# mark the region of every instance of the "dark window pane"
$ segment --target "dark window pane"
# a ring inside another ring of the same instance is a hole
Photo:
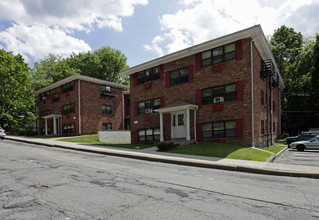
[[[202,60],[201,65],[204,66],[202,67],[207,66],[212,64],[211,59],[204,59],[206,60]]]
[[[153,110],[160,108],[160,99],[154,99],[153,102]]]
[[[138,105],[138,114],[140,115],[145,113],[145,102],[139,102]]]
[[[213,64],[217,64],[223,62],[224,60],[224,56],[220,55],[222,56],[217,56],[213,58]]]
[[[144,82],[144,71],[142,71],[138,73],[138,77],[137,82],[139,84],[143,84]]]
[[[237,135],[237,130],[235,129],[228,129],[230,130],[226,130],[226,137],[236,137]]]
[[[225,61],[231,60],[236,58],[236,53],[234,52],[229,52],[231,53],[226,53],[225,56]]]
[[[223,47],[218,47],[220,48],[213,49],[213,57],[219,56],[223,54]]]
[[[224,95],[225,87],[223,86],[219,86],[221,87],[214,87],[213,90],[213,98],[218,97],[224,97]]]
[[[160,72],[159,67],[156,67],[152,69],[152,78],[151,76],[152,80],[156,80],[160,78]]]

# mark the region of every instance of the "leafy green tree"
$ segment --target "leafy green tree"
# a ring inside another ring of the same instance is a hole
[[[271,48],[280,72],[284,75],[289,73],[285,71],[288,69],[286,69],[289,64],[293,64],[298,58],[299,57],[303,42],[303,37],[301,33],[299,32],[300,33],[295,32],[293,28],[289,28],[284,25],[280,27],[280,28],[276,30],[274,34],[271,38],[270,43]]]
[[[125,55],[121,53],[121,51],[107,47],[103,47],[93,52],[81,53],[76,54],[72,53],[69,58],[64,58],[50,54],[49,56],[42,60],[38,63],[35,63],[34,69],[32,70],[32,74],[34,81],[34,86],[35,90],[37,90],[52,83],[62,79],[73,74],[77,74],[84,75],[92,77],[117,83],[128,84],[128,77],[119,74],[120,71],[128,68]]]
[[[15,56],[11,52],[7,52],[1,48],[0,53],[0,115],[2,118],[3,125],[5,126],[8,131],[13,131],[13,128],[24,128],[25,124],[35,119],[32,112],[34,105],[34,97],[32,94],[33,92],[31,84],[31,79],[29,69],[23,58],[20,54]]]
[[[285,84],[285,88],[282,92],[282,123],[283,131],[294,134],[312,127],[318,127],[319,121],[318,112],[318,90],[318,78],[316,78],[318,71],[319,42],[318,36],[315,41],[313,38],[304,39],[301,33],[295,32],[293,28],[283,26],[276,30],[270,41],[270,46],[275,58],[277,64],[283,78]]]

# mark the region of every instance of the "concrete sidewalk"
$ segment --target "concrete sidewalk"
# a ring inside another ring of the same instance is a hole
[[[116,156],[139,159],[143,160],[160,162],[176,164],[199,167],[221,169],[235,171],[274,175],[315,178],[319,178],[319,167],[281,164],[277,164],[269,162],[263,162],[240,160],[197,156],[157,152],[155,147],[142,150],[121,149],[112,147],[100,147],[96,145],[74,143],[57,141],[53,139],[44,139],[10,136],[6,136],[6,139],[16,141],[52,147],[62,148],[95,153]]]

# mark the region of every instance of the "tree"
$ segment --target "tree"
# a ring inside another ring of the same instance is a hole
[[[34,106],[34,97],[32,94],[33,92],[31,84],[31,79],[29,69],[23,58],[20,54],[15,56],[11,52],[7,52],[1,48],[0,53],[0,116],[2,116],[3,123],[8,131],[13,131],[13,128],[24,127],[25,123],[31,122],[35,119],[33,113],[32,115],[32,110]]]
[[[34,81],[34,88],[37,90],[52,83],[62,79],[73,74],[77,74],[84,75],[92,77],[117,83],[128,84],[128,77],[119,74],[120,71],[128,68],[125,55],[121,53],[121,51],[107,47],[103,47],[91,53],[91,52],[77,54],[73,53],[67,58],[63,58],[51,54],[40,62],[35,64],[32,74]]]
[[[313,38],[304,39],[301,33],[296,33],[293,28],[283,26],[276,30],[270,41],[270,46],[285,84],[285,88],[282,92],[282,125],[283,131],[294,134],[312,127],[318,127],[319,122],[318,95],[318,79],[316,74],[318,73],[319,39],[317,36],[315,41]]]
[[[287,66],[289,66],[289,64],[292,64],[297,60],[301,50],[303,41],[303,37],[301,33],[299,32],[300,33],[295,32],[293,28],[289,28],[284,25],[275,31],[275,32],[270,41],[270,46],[278,67],[282,75],[288,74],[286,71]]]

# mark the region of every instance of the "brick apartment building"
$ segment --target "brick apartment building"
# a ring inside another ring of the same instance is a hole
[[[195,141],[211,141],[251,146],[269,146],[281,131],[280,90],[285,87],[260,25],[256,25],[250,28],[206,42],[150,61],[131,68],[121,73],[129,75],[131,80],[130,89],[131,106],[130,111],[132,143],[152,142],[176,140]]]
[[[125,123],[129,123],[129,116],[124,122],[125,111],[124,90],[128,88],[127,86],[114,83],[107,81],[81,75],[75,74],[52,84],[35,92],[38,96],[39,114],[39,131],[41,135],[63,135],[61,136],[88,134],[95,134],[100,130],[122,130],[126,127]]]

